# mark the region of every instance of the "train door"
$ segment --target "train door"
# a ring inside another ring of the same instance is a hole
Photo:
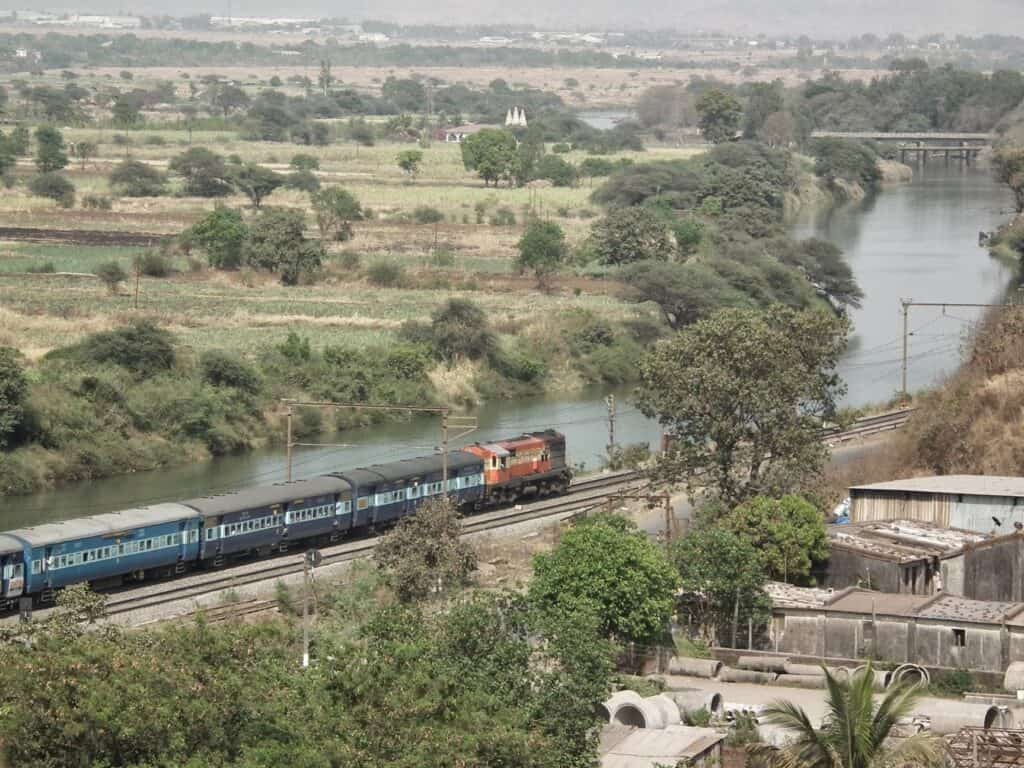
[[[17,597],[23,594],[24,590],[24,567],[20,552],[9,556],[3,559],[2,572],[2,581],[0,581],[0,586],[3,596],[10,598]]]

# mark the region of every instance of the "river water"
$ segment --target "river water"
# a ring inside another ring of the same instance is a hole
[[[1009,197],[984,172],[931,165],[910,184],[888,189],[871,202],[804,218],[794,226],[797,237],[819,236],[843,248],[866,295],[862,308],[853,312],[854,336],[841,370],[849,385],[847,404],[858,405],[888,400],[899,385],[899,298],[965,303],[999,302],[1012,276],[977,246],[977,231],[995,229],[1010,205]],[[0,506],[0,530],[50,520],[65,519],[138,505],[226,491],[240,486],[277,482],[285,479],[284,451],[278,447],[181,467],[90,482],[31,496],[5,498]],[[565,432],[571,462],[589,468],[599,467],[608,437],[607,390],[590,390],[573,395],[488,403],[477,413],[480,429],[460,442],[493,439],[551,427]],[[348,432],[339,438],[351,445],[296,449],[293,468],[295,478],[433,452],[440,439],[437,419],[424,418]],[[959,363],[961,338],[978,311],[911,309],[910,389],[931,385]],[[629,401],[629,391],[617,391],[615,436],[618,443],[645,442],[656,444],[660,433],[657,425],[644,418]]]

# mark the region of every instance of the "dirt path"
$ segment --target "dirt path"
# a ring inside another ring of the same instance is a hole
[[[100,246],[150,247],[158,244],[169,236],[153,233],[126,232],[95,230],[60,230],[41,228],[15,227],[0,227],[0,241],[17,242],[57,243],[76,245]]]

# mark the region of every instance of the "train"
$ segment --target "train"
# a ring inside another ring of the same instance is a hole
[[[566,492],[572,475],[567,465],[565,436],[553,429],[487,443],[478,443],[447,453],[447,489],[443,477],[443,456],[439,454],[334,472],[298,481],[246,488],[228,493],[159,504],[0,532],[0,607],[10,609],[29,597],[35,605],[49,603],[61,588],[83,582],[102,589],[184,573],[199,568],[219,568],[234,559],[287,552],[290,548],[338,541],[346,536],[380,530],[413,513],[423,502],[446,494],[460,510],[469,512],[517,501],[527,496],[549,496]]]

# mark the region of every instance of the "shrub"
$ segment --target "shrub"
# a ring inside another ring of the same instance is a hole
[[[129,159],[122,162],[113,169],[109,176],[110,185],[118,194],[129,197],[152,197],[162,195],[165,191],[167,181],[165,175],[144,162]]]
[[[119,283],[126,280],[128,276],[126,272],[120,264],[116,261],[110,261],[99,265],[96,269],[94,273],[111,291],[115,291]]]
[[[160,278],[166,277],[174,271],[170,260],[167,255],[157,250],[149,250],[136,257],[136,264],[141,274],[151,277]]]
[[[51,274],[56,272],[55,266],[52,261],[42,263],[29,266],[26,271],[32,274]]]
[[[257,394],[261,387],[260,377],[254,368],[235,356],[219,350],[211,350],[203,353],[200,359],[200,369],[202,380],[216,387],[229,387],[250,394]]]
[[[242,248],[249,231],[239,211],[219,205],[217,207],[182,233],[181,238],[185,246],[196,245],[206,253],[210,266],[222,269],[236,269],[242,264],[243,256]]]
[[[360,268],[362,259],[360,253],[353,251],[343,251],[338,258],[338,263],[341,268],[348,270],[356,270]]]
[[[625,208],[614,208],[593,226],[591,237],[594,249],[603,264],[620,264],[648,260],[667,260],[672,250],[667,227],[658,213],[648,208],[633,206]]]
[[[290,160],[290,166],[297,171],[306,171],[319,170],[320,166],[319,159],[314,155],[303,153],[296,153]]]
[[[111,210],[112,206],[112,202],[110,198],[102,195],[87,194],[82,197],[82,207],[86,209],[99,210]]]
[[[569,144],[563,142],[559,142],[552,146],[552,152],[558,154],[564,154],[570,152],[571,148]]]
[[[433,345],[442,359],[452,363],[461,357],[473,360],[491,356],[497,351],[496,338],[490,329],[486,314],[477,304],[465,299],[449,299],[445,304],[433,313],[431,321]]]
[[[167,142],[163,136],[157,135],[148,135],[143,138],[143,144],[150,146],[165,146]]]
[[[413,220],[417,223],[425,225],[432,224],[436,224],[444,220],[444,214],[436,208],[429,206],[418,206],[412,213]]]
[[[56,172],[46,172],[33,177],[29,185],[30,190],[33,195],[53,199],[63,208],[72,208],[75,200],[75,188],[71,181],[61,174]]]
[[[147,320],[132,323],[119,329],[97,333],[87,337],[76,345],[49,354],[55,357],[73,357],[87,362],[102,364],[109,363],[121,366],[131,371],[139,378],[148,378],[160,372],[170,370],[176,361],[172,334]]]
[[[514,211],[507,207],[503,206],[496,209],[489,221],[490,226],[514,226],[516,223],[516,217]]]
[[[563,187],[574,186],[577,181],[578,173],[575,166],[556,155],[546,155],[538,161],[533,177],[550,181],[554,186]]]
[[[321,186],[320,180],[315,174],[308,170],[300,170],[287,175],[284,180],[284,187],[310,193],[318,191]]]
[[[404,267],[394,262],[381,260],[375,262],[368,267],[367,272],[367,279],[370,283],[379,287],[399,287],[404,283],[405,275]]]

